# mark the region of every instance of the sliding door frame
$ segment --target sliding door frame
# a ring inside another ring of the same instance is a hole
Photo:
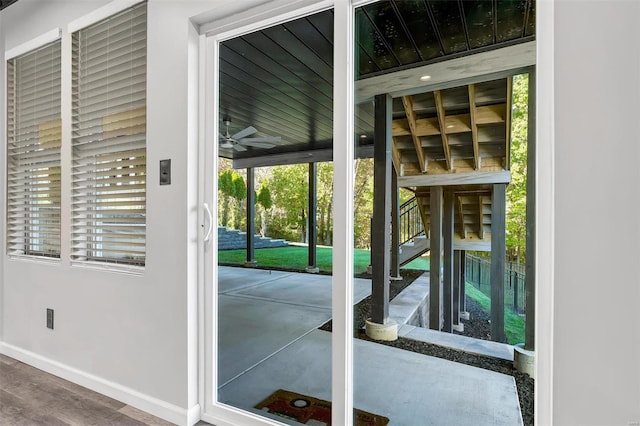
[[[355,105],[354,90],[354,16],[355,8],[373,2],[369,0],[302,0],[290,1],[284,0],[255,6],[249,10],[212,20],[200,26],[199,86],[200,90],[199,161],[200,177],[199,199],[202,206],[206,203],[211,217],[203,207],[197,216],[203,231],[199,237],[199,364],[199,399],[202,420],[221,425],[278,425],[282,423],[217,402],[218,303],[217,262],[217,195],[218,119],[218,98],[219,94],[218,63],[219,42],[333,7],[334,11],[334,111],[333,119],[334,181],[344,183],[334,186],[334,227],[332,301],[333,328],[332,339],[332,423],[349,426],[353,424],[353,232],[353,173],[354,151],[353,141]],[[535,415],[537,424],[550,424],[552,419],[553,276],[554,206],[553,45],[553,0],[537,0],[536,8],[537,58],[536,98],[538,103],[536,122],[537,145],[536,156],[536,227],[537,231],[536,244],[536,364]],[[205,241],[205,234],[211,225],[211,231]]]

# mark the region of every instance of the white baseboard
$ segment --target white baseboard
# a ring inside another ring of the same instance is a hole
[[[199,420],[201,412],[199,404],[187,409],[169,403],[127,387],[93,375],[37,354],[0,341],[0,353],[42,370],[46,372],[85,387],[134,407],[181,426],[191,426]]]

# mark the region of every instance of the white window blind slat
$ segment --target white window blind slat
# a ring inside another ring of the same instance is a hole
[[[72,204],[72,260],[84,262],[102,262],[144,266],[146,248],[146,5],[143,3],[75,33],[72,37],[73,62],[72,79]]]
[[[57,41],[7,61],[7,205],[6,209],[7,231],[7,253],[11,255],[23,255],[60,258],[60,210],[61,194],[60,171],[61,123],[61,42]]]

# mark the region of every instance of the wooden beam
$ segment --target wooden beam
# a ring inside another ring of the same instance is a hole
[[[402,176],[403,172],[402,163],[402,155],[397,147],[397,144],[396,137],[392,137],[392,159],[397,175],[398,176]]]
[[[371,320],[378,324],[385,324],[389,314],[389,282],[391,254],[390,240],[391,222],[391,189],[392,171],[391,146],[392,98],[388,95],[377,95],[375,100],[374,157],[374,193],[372,227],[376,232],[371,233],[372,288]]]
[[[403,176],[398,178],[399,187],[439,186],[458,185],[484,184],[505,183],[510,183],[510,172],[502,170],[495,172],[481,172],[459,173],[425,175]]]
[[[247,168],[246,173],[246,232],[246,257],[245,266],[255,267],[257,263],[255,259],[255,246],[254,242],[255,228],[255,211],[254,168]]]
[[[460,295],[461,285],[465,284],[460,280],[461,276],[461,250],[454,250],[453,267],[453,325],[457,327],[460,323]]]
[[[408,124],[410,129],[413,142],[416,152],[418,160],[419,165],[422,172],[426,172],[426,166],[424,150],[423,150],[420,137],[417,135],[416,126],[416,119],[415,112],[413,109],[413,99],[409,96],[403,96],[402,100],[407,118]]]
[[[480,239],[484,239],[484,232],[483,215],[484,217],[483,208],[483,196],[479,194],[478,199],[478,207],[479,211],[478,216],[478,235]]]
[[[420,197],[416,196],[418,203],[418,208],[420,212],[424,227],[426,236],[430,236],[429,231],[430,233],[430,223],[429,214],[428,216],[424,206],[424,202],[423,202],[426,197]]]
[[[535,338],[536,284],[536,222],[535,218],[536,200],[536,181],[535,176],[536,162],[536,73],[534,69],[529,73],[528,100],[528,126],[527,149],[527,173],[526,196],[526,237],[525,286],[526,319],[525,320],[525,349],[534,351],[536,347]]]
[[[430,284],[429,307],[429,329],[441,331],[441,298],[442,276],[441,268],[443,247],[442,234],[443,204],[443,189],[441,186],[431,187],[430,204]]]
[[[466,239],[467,234],[466,233],[466,227],[464,221],[464,212],[462,203],[460,195],[456,194],[456,202],[458,206],[459,214],[459,221],[461,225],[461,230],[460,234],[463,239]]]
[[[478,82],[501,78],[520,72],[536,63],[536,41],[527,42],[444,61],[360,80],[356,82],[356,98],[358,103],[372,100],[376,94],[389,93],[395,97],[415,94],[437,89],[442,89],[464,85],[474,82]],[[424,75],[432,76],[427,83],[419,79]],[[489,74],[493,78],[488,78]]]
[[[443,332],[453,332],[453,262],[454,250],[453,246],[454,234],[454,194],[450,191],[445,191],[444,196],[443,221],[443,238],[444,240],[443,249]]]
[[[480,158],[478,136],[476,120],[475,90],[475,86],[471,83],[468,87],[471,123],[472,138],[474,157],[474,169],[478,170],[480,167]]]
[[[394,166],[391,175],[391,240],[390,244],[391,250],[390,277],[397,280],[401,279],[399,258],[400,252],[400,209],[399,188],[397,184],[397,171]]]
[[[433,91],[436,107],[440,131],[441,133],[442,145],[446,163],[447,170],[452,170],[452,162],[450,148],[446,131],[446,120],[445,113],[440,90]]]
[[[266,155],[244,158],[233,159],[233,168],[237,169],[259,167],[265,167],[281,165],[302,164],[312,162],[325,162],[333,160],[333,152],[331,148],[323,149],[307,151],[297,151],[295,152]]]
[[[505,170],[510,170],[510,155],[511,133],[512,104],[512,86],[513,78],[511,77],[506,79],[507,87],[505,117],[505,167],[504,165]]]
[[[491,217],[492,215],[491,228],[491,309],[491,339],[497,342],[506,343],[506,336],[504,326],[504,295],[505,279],[506,257],[506,244],[505,240],[506,232],[506,184],[495,184],[493,187]]]
[[[307,272],[318,272],[317,265],[316,249],[317,247],[317,163],[308,163],[308,227],[307,231],[308,239],[308,261]]]

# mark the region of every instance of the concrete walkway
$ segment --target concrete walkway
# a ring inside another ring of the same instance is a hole
[[[331,334],[316,328],[331,318],[331,277],[316,275],[222,267],[219,271],[219,401],[250,411],[256,411],[253,407],[279,388],[327,400],[331,400]],[[511,376],[356,339],[354,343],[354,404],[356,408],[388,417],[391,425],[486,425],[522,425],[515,383]],[[370,281],[357,279],[355,283],[356,302],[370,294]],[[292,425],[297,423],[279,419]]]

